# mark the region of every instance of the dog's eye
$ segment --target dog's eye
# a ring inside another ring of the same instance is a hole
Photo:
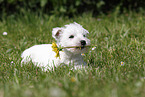
[[[72,35],[68,38],[74,38],[74,36]]]
[[[83,37],[86,37],[86,35],[83,35]]]

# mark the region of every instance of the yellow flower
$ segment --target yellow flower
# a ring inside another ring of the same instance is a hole
[[[76,78],[74,77],[72,77],[71,80],[71,82],[76,82]]]
[[[59,49],[56,44],[55,42],[52,43],[52,48],[53,50],[56,54],[55,58],[56,57],[60,57],[59,53]]]
[[[64,47],[60,47],[62,46],[58,47],[57,45],[54,41],[52,44],[52,50],[56,53],[55,57],[57,58],[57,57],[61,58],[60,57],[59,51],[62,51],[62,49],[67,48],[76,48],[81,49],[81,47],[76,46]],[[92,47],[90,46],[84,46],[87,47]],[[94,50],[96,47],[93,47]],[[83,53],[82,55],[84,55]]]

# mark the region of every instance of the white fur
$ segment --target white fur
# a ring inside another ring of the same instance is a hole
[[[43,44],[39,45],[36,45],[29,48],[24,51],[21,56],[22,58],[22,63],[26,63],[25,64],[31,61],[35,64],[35,65],[46,68],[45,69],[51,69],[55,65],[56,67],[60,65],[61,63],[69,65],[70,64],[75,64],[73,65],[78,66],[85,65],[85,64],[81,55],[81,53],[83,53],[87,51],[87,47],[83,48],[84,49],[74,48],[66,48],[62,50],[64,51],[60,51],[60,59],[58,56],[57,58],[55,57],[56,53],[53,51],[52,50],[51,44]],[[82,40],[86,41],[86,45],[90,45],[90,41],[86,36],[89,32],[85,29],[79,24],[75,22],[68,25],[63,26],[65,27],[61,27],[53,28],[52,33],[53,38],[57,41],[57,45],[63,47],[78,46],[82,46],[80,41]],[[72,34],[74,37],[75,38],[69,38]]]

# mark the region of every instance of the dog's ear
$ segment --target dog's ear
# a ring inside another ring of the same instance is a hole
[[[63,28],[62,28],[56,27],[58,28],[53,28],[52,33],[52,37],[56,39],[55,40],[59,39],[62,33]]]

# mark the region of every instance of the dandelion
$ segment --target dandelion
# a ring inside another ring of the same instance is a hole
[[[74,77],[72,77],[71,80],[71,82],[76,82],[76,78]]]
[[[121,61],[121,66],[125,65],[123,64],[125,63]]]
[[[59,52],[59,51],[63,50],[58,48],[56,43],[54,41],[52,44],[52,48],[53,50],[56,54],[55,58],[56,57],[60,57]]]
[[[93,47],[92,50],[95,50],[96,48],[97,47]]]
[[[67,48],[77,48],[81,49],[83,48],[79,46],[75,46],[65,47],[60,47],[62,46],[58,47],[57,45],[54,41],[52,44],[52,50],[56,53],[56,57],[55,55],[56,59],[58,56],[60,59],[59,51],[62,51],[62,49]],[[89,44],[88,46],[84,46],[87,47],[91,47]],[[93,50],[97,47],[93,47],[92,50]],[[85,54],[82,54],[83,57]]]
[[[7,33],[8,32],[3,32],[3,36],[4,34],[6,37]]]

